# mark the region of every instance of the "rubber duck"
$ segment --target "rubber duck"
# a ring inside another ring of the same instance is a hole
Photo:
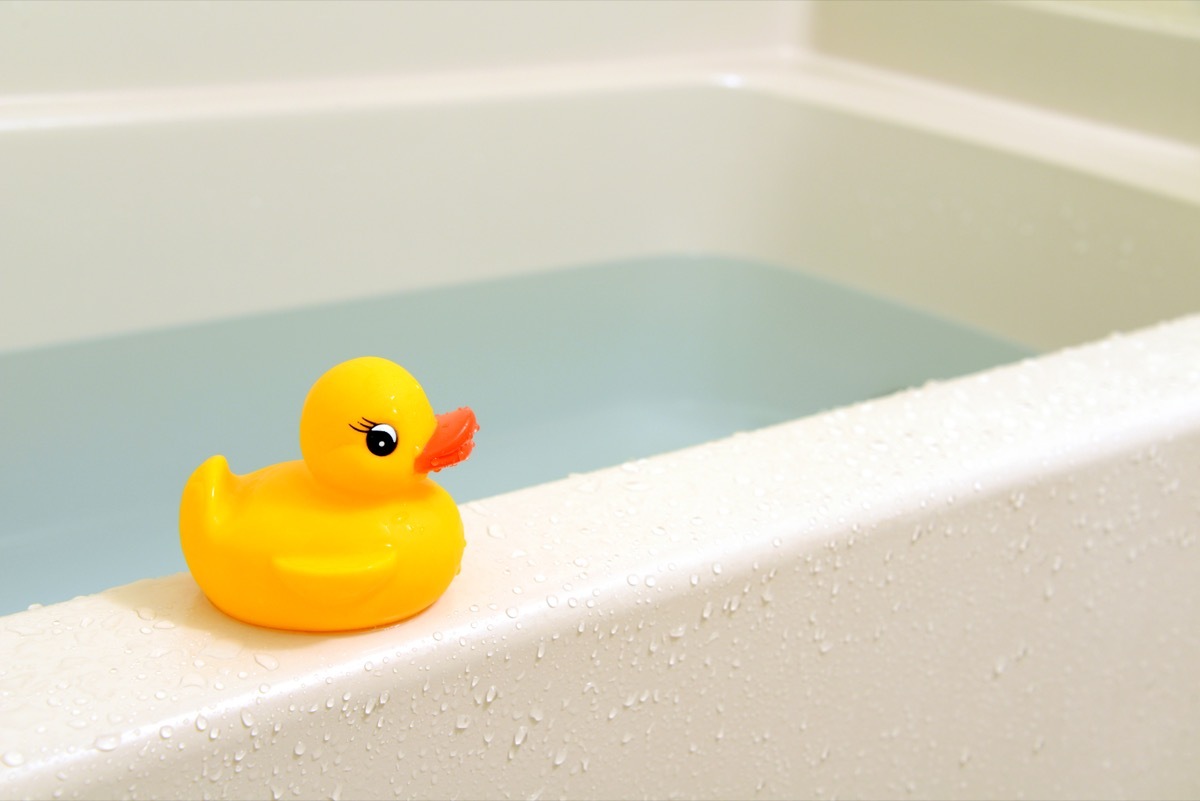
[[[297,631],[348,631],[387,625],[415,615],[435,603],[458,573],[465,544],[462,520],[454,500],[427,475],[460,462],[471,453],[478,424],[468,407],[436,416],[420,384],[401,366],[381,357],[361,357],[334,366],[315,382],[305,400],[300,419],[301,460],[278,463],[245,475],[233,475],[223,455],[212,456],[194,471],[183,490],[179,525],[182,550],[194,579],[213,604],[232,617],[260,626]]]

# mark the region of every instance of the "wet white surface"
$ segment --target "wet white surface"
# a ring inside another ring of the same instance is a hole
[[[1200,731],[1194,676],[1200,663],[1200,548],[1200,320],[1191,319],[721,441],[469,504],[464,508],[468,541],[462,574],[433,609],[388,630],[329,637],[271,632],[236,623],[213,609],[184,574],[5,617],[1,623],[0,791],[6,797],[708,796],[1194,796]]]

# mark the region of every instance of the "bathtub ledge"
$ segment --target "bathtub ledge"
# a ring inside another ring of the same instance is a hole
[[[861,766],[908,758],[916,776],[957,776],[949,785],[915,785],[917,794],[1096,788],[1165,794],[1194,788],[1197,700],[1191,680],[1200,661],[1200,636],[1156,621],[1200,615],[1200,524],[1200,322],[1198,316],[972,376],[464,506],[468,548],[462,574],[433,609],[402,625],[360,634],[313,636],[261,630],[234,622],[212,609],[186,574],[153,579],[0,619],[0,797],[180,797],[599,794],[791,796],[851,786],[866,795],[903,792],[908,773]],[[1168,708],[1153,731],[1136,723],[1093,737],[1131,708]],[[1056,630],[1102,624],[1103,636],[1077,635],[1081,653],[1061,653]],[[884,696],[878,669],[855,666],[864,660],[889,664],[910,690]],[[1018,707],[1001,730],[984,724],[1000,699]],[[1140,671],[1146,682],[1122,687],[1127,701],[1106,696]],[[931,564],[957,564],[959,576],[931,576]],[[830,743],[863,743],[862,754],[827,750]],[[934,773],[939,760],[962,760],[961,771]]]

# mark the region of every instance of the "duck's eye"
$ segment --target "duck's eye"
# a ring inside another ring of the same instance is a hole
[[[397,448],[398,440],[395,429],[387,424],[375,424],[366,433],[366,444],[372,454],[382,457],[390,455]]]

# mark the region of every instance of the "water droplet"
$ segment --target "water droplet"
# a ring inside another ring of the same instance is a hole
[[[487,533],[491,538],[502,539],[506,536],[502,526],[494,523],[487,526]]]
[[[631,586],[637,586],[640,582],[640,578],[635,574],[629,574],[627,577],[627,583]]]
[[[578,557],[573,560],[573,564],[578,567],[587,567],[589,564],[589,560],[585,557]]]
[[[243,724],[247,729],[254,725],[255,721],[253,716],[249,710],[242,710],[240,717]]]
[[[276,670],[279,666],[279,661],[272,655],[264,653],[256,653],[253,658],[259,665],[268,670]]]
[[[720,575],[722,571],[722,567],[720,563],[715,562],[712,566],[712,572],[716,575]]]
[[[160,728],[159,733],[161,738],[165,739],[169,739],[174,735],[174,730],[172,726],[167,725]]]
[[[558,606],[559,600],[557,596],[552,594],[547,596],[546,600],[547,604],[550,608],[554,608]]]
[[[155,620],[156,615],[155,610],[148,607],[138,607],[135,611],[139,619],[147,621]]]
[[[180,686],[185,687],[205,687],[207,682],[202,674],[195,672],[189,672],[182,677],[180,681]]]
[[[305,745],[302,741],[298,741],[294,747],[293,751],[294,755],[298,757],[303,755],[307,749]]]
[[[510,607],[506,609],[506,615],[510,618],[514,619],[518,616],[518,611],[516,607]]]
[[[196,718],[195,725],[196,729],[201,732],[205,731],[208,727],[208,722],[206,718],[201,715]]]
[[[554,756],[553,763],[555,767],[561,766],[565,762],[567,754],[567,749],[564,747],[558,750]]]
[[[465,714],[461,714],[457,716],[456,725],[456,729],[460,731],[467,729],[471,725],[471,720],[469,716]]]
[[[116,749],[120,742],[120,735],[111,733],[100,735],[94,740],[93,745],[97,750],[104,752],[110,752]]]
[[[24,764],[25,758],[22,753],[15,751],[8,751],[3,754],[2,760],[4,764],[10,767],[18,767]]]
[[[528,733],[528,728],[524,725],[519,725],[514,735],[514,745],[519,748],[523,743]]]

